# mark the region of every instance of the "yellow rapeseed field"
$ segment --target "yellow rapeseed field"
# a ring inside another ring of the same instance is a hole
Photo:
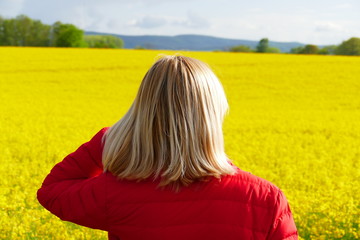
[[[289,201],[300,235],[302,239],[360,239],[360,61],[360,57],[286,55],[276,54],[246,54],[211,52],[183,52],[184,55],[201,59],[210,65],[223,83],[230,105],[230,111],[224,123],[224,129],[227,153],[239,167],[274,183],[284,191]],[[0,239],[107,239],[106,233],[81,227],[58,219],[40,206],[36,199],[36,192],[52,166],[92,136],[102,127],[111,125],[126,112],[133,100],[140,82],[146,71],[161,53],[172,54],[176,52],[133,50],[68,49],[44,48],[0,48],[0,207]]]

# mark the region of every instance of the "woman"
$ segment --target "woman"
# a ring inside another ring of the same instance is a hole
[[[297,239],[297,230],[287,201],[283,193],[275,186],[267,181],[243,171],[234,166],[224,153],[222,126],[223,119],[228,107],[226,98],[220,82],[207,65],[198,60],[182,56],[166,56],[157,61],[146,74],[133,104],[125,115],[111,127],[102,129],[88,142],[81,146],[53,168],[38,191],[38,200],[48,210],[63,220],[72,222],[88,227],[108,231],[110,239],[267,239]]]

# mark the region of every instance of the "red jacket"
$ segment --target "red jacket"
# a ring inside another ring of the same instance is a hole
[[[92,228],[101,229],[109,232],[109,239],[133,240],[150,239],[160,240],[165,239],[177,240],[228,239],[298,239],[296,227],[287,201],[283,193],[275,186],[269,182],[239,169],[236,175],[223,177],[219,180],[214,178],[206,182],[198,182],[183,188],[178,192],[157,188],[159,181],[145,180],[140,182],[123,180],[117,180],[111,173],[102,173],[102,145],[101,140],[106,128],[104,128],[89,141],[81,146],[54,167],[44,181],[37,194],[39,202],[47,209],[61,219]]]

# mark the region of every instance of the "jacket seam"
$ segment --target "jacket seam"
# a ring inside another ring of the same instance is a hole
[[[276,215],[275,217],[276,207],[277,205],[280,201],[279,196],[280,198],[280,190],[278,190],[275,198],[276,200],[272,209],[273,209],[271,216],[272,216],[272,222],[273,222],[270,226],[269,230],[268,230],[266,239],[268,239],[273,228],[277,226],[278,223],[277,222]]]
[[[95,165],[99,168],[101,168],[101,167],[98,162],[97,162],[95,158],[91,153],[91,152],[85,144],[84,143],[84,147],[86,150],[85,149],[86,152],[90,157]]]
[[[82,176],[74,178],[71,179],[87,179],[89,178],[87,173],[84,170],[79,164],[77,159],[70,154],[70,155],[67,156],[72,159],[75,164],[76,164],[77,168],[78,169],[82,172]],[[70,178],[69,180],[71,180]]]
[[[162,226],[151,226],[153,227],[143,226],[125,225],[121,225],[121,227],[129,228],[144,229],[150,229],[165,228],[182,227],[186,226],[205,225],[216,225],[232,227],[246,229],[250,231],[258,232],[261,233],[266,234],[267,231],[265,230],[261,230],[248,227],[236,225],[229,224],[215,223],[193,223],[189,224],[181,224]]]
[[[291,211],[289,210],[287,210],[283,212],[276,220],[277,221],[282,221],[282,218],[286,215],[292,214],[291,213]]]
[[[225,199],[192,199],[186,200],[188,199],[183,199],[183,200],[165,201],[160,201],[142,202],[121,202],[121,204],[125,205],[129,205],[150,204],[169,203],[169,204],[174,203],[185,202],[204,201],[209,201],[207,202],[214,201],[221,201],[230,202],[241,203],[247,205],[256,206],[254,207],[259,207],[263,208],[268,209],[271,207],[269,206],[264,206],[256,204],[254,204],[250,202],[241,201],[237,200]]]
[[[298,232],[297,231],[293,232],[282,239],[285,240],[295,237],[294,236],[296,237],[297,235],[298,237]]]

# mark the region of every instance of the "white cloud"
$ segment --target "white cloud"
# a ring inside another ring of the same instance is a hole
[[[250,8],[246,11],[249,13],[260,13],[264,12],[264,9],[256,7],[254,8]]]
[[[173,25],[178,26],[180,26],[190,28],[196,28],[194,29],[202,28],[202,29],[210,27],[211,24],[210,23],[207,19],[195,13],[190,11],[189,13],[188,11],[187,18],[185,19],[180,19],[173,21]]]
[[[164,15],[160,17],[158,16],[147,15],[139,18],[128,21],[126,25],[130,27],[135,27],[145,29],[162,28],[160,27],[170,26],[179,28],[192,29],[205,29],[211,26],[207,19],[193,12],[188,12],[185,18],[181,17],[177,17]]]
[[[167,20],[166,19],[162,17],[152,16],[146,16],[142,18],[137,20],[131,20],[129,25],[141,28],[157,28],[163,26],[167,24]]]
[[[63,0],[59,1],[51,0],[0,0],[0,15],[7,18],[22,14],[49,24],[59,21],[66,23],[71,23],[85,30],[130,35],[156,34],[160,35],[201,34],[238,39],[258,40],[267,36],[270,40],[283,41],[297,41],[318,44],[337,43],[351,36],[360,36],[360,17],[358,13],[360,9],[359,0],[329,0],[325,6],[321,0],[304,0],[295,4],[290,1],[270,1],[264,0],[243,2],[235,0],[138,0]]]
[[[332,22],[321,21],[323,22],[315,22],[315,30],[319,32],[323,32],[336,31],[342,31],[343,29],[344,28],[340,25]]]
[[[352,4],[348,3],[340,3],[342,4],[334,5],[334,7],[332,8],[337,9],[349,9],[353,7]]]

